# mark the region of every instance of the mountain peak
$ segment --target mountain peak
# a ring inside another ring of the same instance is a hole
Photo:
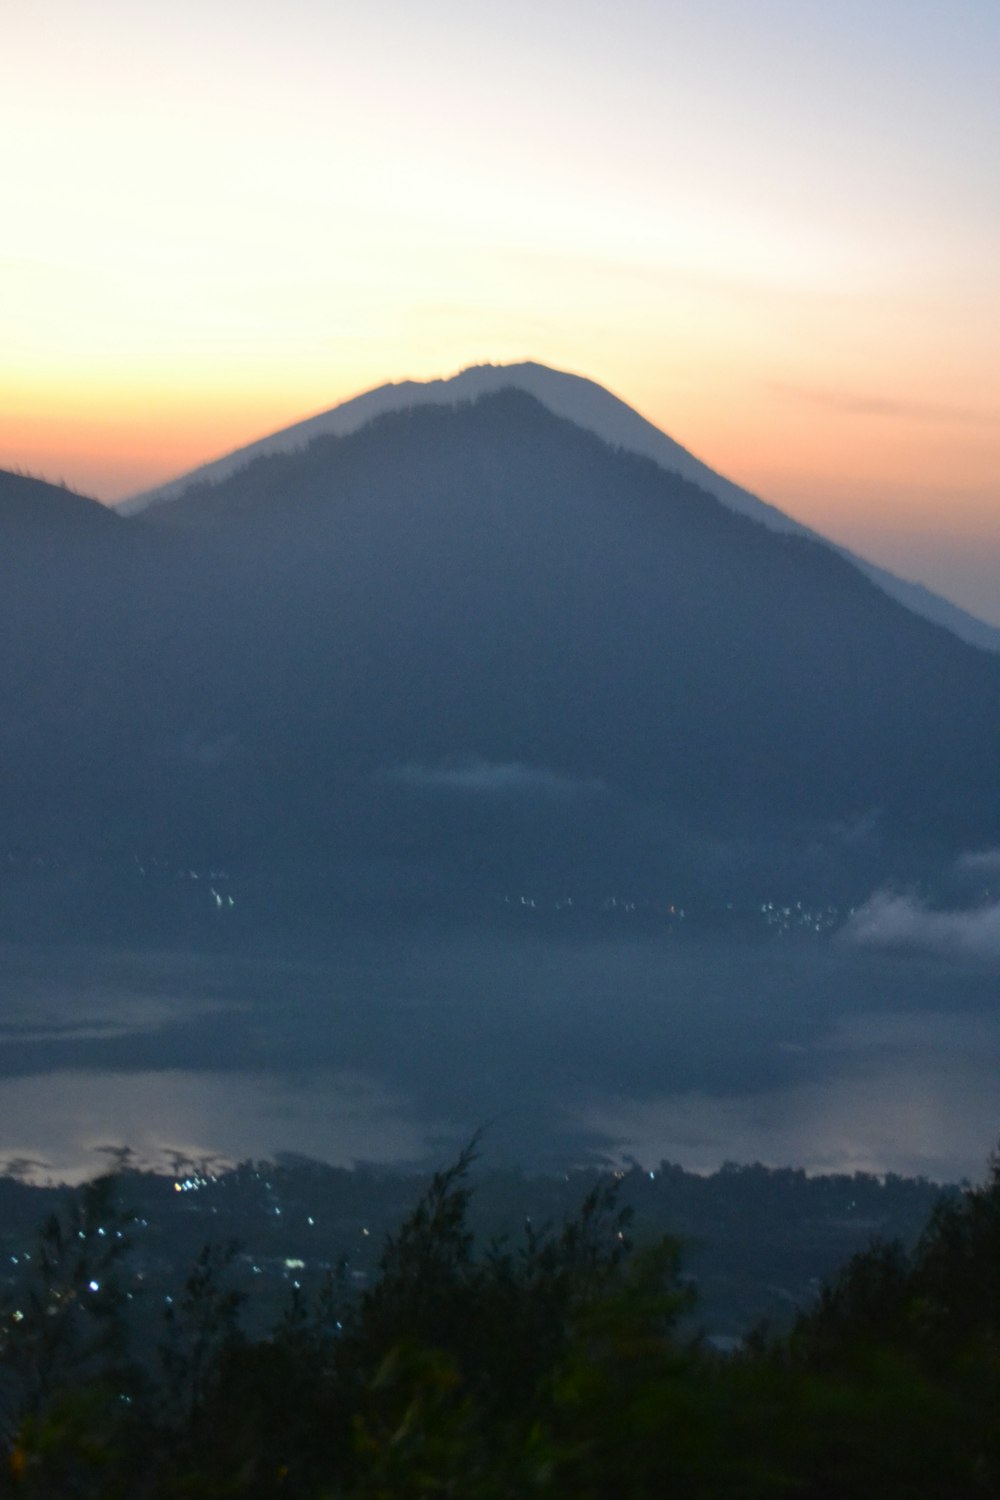
[[[117,507],[122,515],[131,515],[179,498],[191,487],[219,483],[259,457],[299,451],[320,437],[346,436],[385,413],[428,404],[453,405],[510,387],[526,391],[554,414],[592,432],[610,444],[653,460],[658,466],[693,483],[728,507],[778,532],[802,536],[832,548],[858,568],[883,591],[910,610],[981,648],[1000,652],[1000,631],[918,584],[904,580],[828,540],[715,471],[613,393],[591,379],[528,359],[508,364],[485,363],[467,366],[452,377],[387,383],[227,454],[163,485],[128,498]]]
[[[154,849],[180,860],[242,861],[263,870],[397,861],[458,892],[470,881],[548,883],[701,879],[703,845],[718,838],[789,849],[775,860],[796,860],[817,842],[838,869],[843,828],[875,818],[886,859],[994,841],[1000,772],[996,718],[1000,663],[897,605],[831,548],[754,523],[670,470],[555,414],[501,371],[472,378],[503,383],[476,396],[455,382],[446,401],[408,402],[339,435],[261,458],[162,507],[162,525],[111,520],[112,544],[54,546],[40,568],[33,537],[0,546],[0,698],[6,799],[0,831],[6,846]]]

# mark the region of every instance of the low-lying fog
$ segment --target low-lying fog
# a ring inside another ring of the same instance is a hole
[[[650,1166],[664,1158],[706,1171],[727,1160],[799,1165],[811,1170],[892,1170],[945,1180],[979,1176],[1000,1132],[1000,1014],[997,961],[988,954],[869,948],[841,937],[713,941],[691,937],[584,940],[514,930],[442,935],[343,936],[321,960],[91,948],[1,947],[0,1160],[34,1162],[33,1176],[77,1179],[100,1168],[102,1145],[128,1144],[146,1161],[166,1166],[172,1153],[235,1160],[292,1151],[337,1163],[441,1161],[486,1123],[488,1156],[534,1169],[629,1155]]]

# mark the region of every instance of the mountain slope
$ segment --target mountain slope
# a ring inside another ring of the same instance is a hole
[[[217,484],[259,457],[299,451],[320,436],[346,436],[377,416],[422,404],[453,404],[510,387],[528,392],[552,412],[588,429],[607,442],[651,459],[662,467],[694,483],[733,510],[753,518],[773,530],[803,536],[830,546],[854,564],[884,591],[913,612],[943,626],[969,643],[1000,652],[1000,630],[982,621],[919,584],[909,582],[832,543],[714,471],[608,391],[588,379],[530,362],[517,364],[473,366],[450,379],[389,384],[355,397],[328,411],[270,435],[175,480],[123,502],[118,509],[127,516],[177,498],[194,485]]]
[[[614,449],[514,390],[467,404],[390,413],[345,438],[320,438],[299,452],[260,458],[245,470],[163,506],[160,533],[187,570],[154,634],[162,654],[145,669],[160,697],[145,708],[147,728],[170,705],[151,745],[158,785],[199,810],[175,809],[171,823],[230,848],[376,847],[383,852],[474,849],[480,859],[521,839],[537,851],[556,826],[561,840],[615,825],[619,842],[646,806],[702,827],[879,816],[894,834],[992,838],[1000,779],[1000,664],[898,606],[826,546],[758,526],[652,462]]]
[[[394,891],[447,892],[448,903],[519,889],[671,891],[708,868],[716,891],[749,888],[749,862],[853,860],[897,874],[916,845],[933,853],[1000,843],[1000,661],[902,609],[827,546],[759,526],[653,462],[610,446],[514,389],[469,402],[392,411],[345,437],[319,438],[298,452],[272,455],[158,509],[163,525],[118,519],[112,546],[30,544],[0,533],[0,848],[110,860],[118,868],[259,870],[269,886],[253,920],[266,920],[277,887],[325,912],[332,892],[380,882]],[[721,875],[710,851],[740,847]]]
[[[0,533],[9,537],[12,533],[72,531],[78,533],[87,528],[95,534],[111,534],[121,527],[121,518],[111,509],[94,500],[48,482],[0,469]]]

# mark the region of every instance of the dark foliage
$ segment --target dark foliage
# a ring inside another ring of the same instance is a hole
[[[248,1334],[229,1280],[233,1252],[205,1250],[168,1308],[164,1328],[126,1304],[117,1275],[128,1249],[127,1218],[116,1205],[114,1178],[85,1189],[69,1216],[48,1223],[4,1318],[5,1492],[23,1495],[171,1500],[180,1496],[368,1500],[425,1496],[515,1500],[534,1495],[579,1500],[636,1500],[672,1494],[716,1500],[842,1500],[985,1500],[1000,1488],[1000,1164],[983,1186],[942,1202],[912,1254],[878,1242],[850,1261],[786,1338],[753,1337],[738,1354],[723,1357],[680,1329],[691,1300],[673,1240],[634,1250],[614,1178],[598,1185],[568,1222],[479,1250],[468,1227],[470,1150],[434,1181],[384,1249],[375,1280],[360,1296],[335,1271],[319,1287],[297,1287],[278,1324],[261,1337]]]

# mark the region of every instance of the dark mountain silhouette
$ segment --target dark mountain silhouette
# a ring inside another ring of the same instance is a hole
[[[108,533],[121,528],[121,518],[112,510],[96,501],[59,486],[31,477],[0,469],[0,533],[5,539],[15,530],[21,532],[68,530],[78,533],[87,528]]]
[[[605,388],[584,377],[527,361],[515,364],[471,366],[452,378],[387,384],[350,399],[333,408],[267,436],[176,479],[121,503],[122,514],[134,514],[179,498],[192,486],[219,483],[257,458],[299,451],[319,437],[349,435],[377,416],[423,404],[453,405],[512,387],[526,392],[552,411],[617,447],[653,459],[659,466],[698,485],[729,508],[753,518],[771,529],[822,541],[853,563],[883,590],[912,611],[947,628],[967,642],[1000,652],[1000,628],[988,624],[918,583],[907,581],[827,540],[774,506],[719,474]]]
[[[114,769],[123,745],[134,739],[132,720],[140,655],[137,645],[158,607],[146,584],[161,568],[162,540],[145,547],[144,528],[93,500],[35,479],[0,471],[0,788],[0,850],[36,851],[98,846],[114,835],[119,822]]]
[[[527,870],[574,878],[602,864],[651,877],[670,860],[680,834],[814,835],[816,827],[874,821],[891,841],[997,842],[1000,781],[1000,661],[905,610],[826,545],[756,524],[650,460],[613,448],[513,389],[456,407],[431,405],[387,414],[349,436],[319,438],[300,451],[273,455],[132,520],[110,522],[113,544],[78,548],[55,526],[42,552],[6,526],[3,533],[0,694],[5,801],[0,839],[284,866],[381,860],[489,881]]]

